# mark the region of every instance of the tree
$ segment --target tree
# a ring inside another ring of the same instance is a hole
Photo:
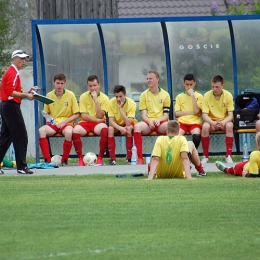
[[[15,42],[16,36],[11,34],[11,30],[13,26],[15,21],[16,15],[10,8],[10,1],[8,0],[0,0],[0,79],[6,69],[10,64],[10,61],[11,53],[7,51]]]

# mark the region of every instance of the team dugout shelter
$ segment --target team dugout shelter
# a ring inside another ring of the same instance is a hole
[[[110,19],[32,20],[32,39],[34,83],[42,89],[38,92],[44,95],[53,89],[52,81],[55,74],[62,71],[67,77],[66,87],[74,92],[77,98],[86,90],[86,82],[89,75],[94,74],[99,77],[101,84],[101,90],[110,97],[114,97],[113,90],[115,85],[125,85],[127,92],[127,96],[132,97],[138,104],[140,93],[146,89],[146,75],[149,70],[157,70],[160,75],[160,86],[169,92],[172,100],[170,119],[174,119],[173,109],[175,97],[185,89],[182,84],[184,75],[188,73],[194,74],[197,83],[195,89],[203,94],[211,88],[211,77],[218,74],[224,78],[224,88],[232,93],[235,101],[237,95],[247,91],[259,92],[260,76],[260,61],[259,57],[260,49],[260,15],[237,15],[235,16],[207,16],[185,17],[131,18]],[[36,160],[39,158],[38,128],[44,123],[40,111],[43,107],[42,102],[35,101]],[[241,147],[246,138],[243,133],[239,138],[240,143],[236,148],[236,152],[240,153]],[[216,150],[220,147],[218,140]],[[137,119],[140,116],[137,110]]]

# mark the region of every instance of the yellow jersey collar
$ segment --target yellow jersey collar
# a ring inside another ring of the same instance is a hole
[[[158,93],[161,92],[161,87],[158,86]],[[149,91],[152,92],[150,88],[149,87]]]
[[[220,97],[223,93],[223,90],[221,90]],[[213,96],[215,96],[214,91],[212,89]]]
[[[100,96],[100,90],[97,95],[98,96]],[[91,97],[91,92],[89,90],[89,94]]]
[[[63,95],[65,92],[65,88],[63,88]],[[55,89],[54,92],[57,97]]]

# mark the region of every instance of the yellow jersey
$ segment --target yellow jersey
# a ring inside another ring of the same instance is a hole
[[[87,91],[80,96],[79,105],[79,109],[81,114],[85,114],[84,113],[89,115],[92,117],[97,118],[95,104],[90,91]],[[98,98],[98,101],[102,110],[106,113],[108,112],[109,104],[109,98],[103,93],[99,91],[97,98]],[[80,122],[84,122],[86,121],[81,118]],[[105,115],[104,118],[106,117]]]
[[[156,141],[152,152],[152,156],[160,157],[159,163],[156,170],[156,178],[186,178],[182,162],[181,155],[182,152],[189,153],[188,144],[187,139],[183,136],[159,136]]]
[[[48,93],[47,94],[46,96],[54,100],[54,102],[50,104],[44,104],[44,110],[48,113],[55,119],[56,125],[63,122],[64,121],[73,115],[79,113],[79,109],[77,101],[75,94],[71,91],[64,89],[63,91],[63,95],[59,99],[56,95],[54,90]],[[72,124],[74,123],[69,123]]]
[[[153,94],[149,88],[143,92],[141,93],[140,98],[139,109],[140,111],[145,110],[147,110],[147,116],[150,120],[154,120],[163,117],[164,112],[165,113],[169,113],[170,112],[170,108],[171,102],[169,93],[159,87],[159,92],[155,95]]]
[[[250,159],[248,165],[248,171],[251,174],[259,174],[260,172],[260,151],[252,151],[250,155]],[[244,169],[246,169],[247,167],[245,167],[247,164],[244,166]]]
[[[175,104],[174,108],[174,112],[183,111],[194,111],[192,99],[192,97],[185,92],[177,95]],[[180,122],[184,124],[198,124],[202,125],[202,118],[195,115],[185,115],[177,118],[178,122]],[[194,91],[194,95],[197,101],[197,103],[198,107],[202,110],[203,97],[202,94],[198,93],[199,92]]]
[[[114,118],[115,123],[119,125],[124,125],[125,123],[122,117],[121,116],[118,106],[116,98],[115,97],[109,100],[108,118]],[[135,120],[136,104],[133,100],[127,97],[126,96],[124,104],[122,108],[123,112],[125,113],[128,118],[133,118],[133,121],[137,122],[136,121],[138,120]]]
[[[202,113],[204,114],[208,114],[209,117],[213,120],[221,120],[225,119],[228,115],[228,112],[233,112],[234,110],[234,106],[233,97],[231,93],[223,89],[219,100],[216,100],[216,99],[212,90],[209,91],[204,94],[203,100],[203,104]]]

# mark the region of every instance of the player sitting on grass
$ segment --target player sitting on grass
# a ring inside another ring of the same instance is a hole
[[[197,176],[207,176],[203,168],[199,158],[198,153],[193,142],[191,141],[187,141],[184,136],[178,136],[180,125],[176,120],[172,120],[167,123],[167,131],[166,129],[167,136],[159,136],[156,141],[153,150],[152,154],[152,158],[150,168],[150,172],[146,180],[152,180],[155,174],[157,178],[186,178],[190,180],[196,180],[191,175],[190,161],[194,164],[196,169],[198,172]]]
[[[216,166],[219,170],[224,172],[228,174],[231,174],[236,176],[249,177],[260,177],[260,172],[259,174],[260,168],[260,133],[259,131],[256,135],[256,142],[258,149],[259,150],[251,152],[249,160],[250,161],[240,162],[231,167],[228,167],[223,163],[219,161],[216,162]]]

